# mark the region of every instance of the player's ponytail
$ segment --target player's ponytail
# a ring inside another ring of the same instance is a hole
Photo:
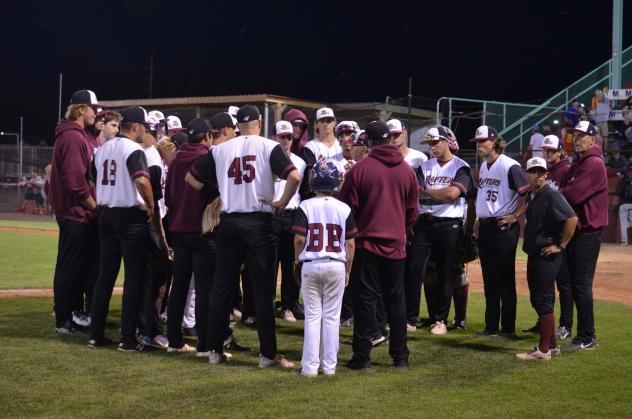
[[[494,149],[497,154],[503,154],[505,150],[506,146],[506,141],[503,139],[499,137],[499,138],[495,140],[494,145]]]

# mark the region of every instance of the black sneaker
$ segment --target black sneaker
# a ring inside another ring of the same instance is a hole
[[[579,351],[594,350],[599,344],[599,343],[596,337],[594,337],[587,341],[583,341],[580,337],[575,337],[570,344],[567,345],[562,348],[563,351]]]
[[[467,328],[466,320],[460,320],[454,319],[451,325],[453,329],[464,330],[468,329]]]
[[[225,350],[230,350],[244,352],[248,352],[252,351],[252,348],[242,345],[231,335],[231,336],[225,340],[223,346]]]
[[[566,328],[565,326],[561,326],[557,329],[556,334],[556,338],[560,340],[567,339],[571,338],[572,335],[571,328]]]
[[[481,336],[485,337],[498,338],[499,336],[499,332],[497,331],[491,331],[486,329],[482,331],[476,333],[476,336]]]
[[[513,340],[517,340],[518,338],[517,334],[514,332],[501,332],[497,335],[499,339]]]
[[[533,326],[528,328],[524,328],[520,330],[524,333],[531,333],[538,334],[540,331],[540,327],[539,322],[535,322],[537,323]]]
[[[112,345],[115,343],[110,339],[105,337],[101,339],[90,339],[87,344],[87,346],[92,347],[100,347]]]
[[[409,369],[409,361],[406,359],[403,359],[399,360],[395,360],[393,363],[394,368],[404,371]]]
[[[371,343],[372,347],[376,347],[388,341],[387,337],[383,335],[379,335],[371,339]]]
[[[88,336],[83,332],[81,331],[81,327],[72,321],[67,320],[62,327],[55,327],[55,333],[59,335],[66,336]]]
[[[135,341],[124,341],[126,342],[121,341],[118,346],[117,350],[123,352],[140,352],[143,350],[143,346],[137,342]]]
[[[372,369],[371,363],[370,361],[366,361],[362,362],[354,358],[351,359],[351,360],[346,363],[346,367],[352,370],[368,371]]]

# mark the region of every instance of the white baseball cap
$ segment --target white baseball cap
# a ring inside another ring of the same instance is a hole
[[[598,130],[597,127],[592,124],[588,121],[579,121],[579,122],[574,128],[569,130],[571,132],[580,132],[584,133],[588,135],[594,136],[598,134]]]
[[[227,112],[228,113],[234,117],[236,117],[238,110],[239,112],[239,107],[237,106],[229,106]]]
[[[404,124],[398,119],[392,119],[386,122],[390,133],[400,133],[406,130],[406,128]]]
[[[496,129],[490,126],[484,125],[480,126],[476,129],[475,136],[471,141],[478,141],[485,142],[482,140],[495,140],[499,138],[498,134]]]
[[[547,171],[548,171],[547,163],[546,162],[543,158],[539,157],[533,157],[527,161],[526,170],[528,171],[534,168],[542,168]]]
[[[148,113],[148,119],[152,119],[157,121],[159,122],[165,119],[165,117],[163,113],[161,111],[157,110],[153,110],[149,112]]]
[[[542,147],[541,145],[542,149],[559,150],[561,149],[561,146],[559,138],[555,135],[548,135],[543,138]]]
[[[170,115],[166,118],[167,123],[167,127],[168,131],[180,131],[184,130],[180,118],[176,116]]]
[[[291,134],[293,134],[293,128],[291,123],[287,121],[283,120],[281,120],[277,122],[275,126],[276,130],[276,136]]]
[[[330,108],[328,108],[324,107],[326,108],[321,108],[317,110],[316,115],[316,119],[317,121],[323,118],[328,118],[326,117],[335,118],[334,111]]]
[[[358,131],[358,129],[356,129],[357,124],[353,121],[342,121],[336,125],[335,132],[336,135],[339,135],[344,132],[352,132],[354,133]]]

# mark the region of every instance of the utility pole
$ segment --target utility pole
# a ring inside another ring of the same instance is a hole
[[[406,125],[407,133],[407,146],[410,147],[411,138],[411,129],[410,125],[411,121],[411,117],[412,97],[412,77],[409,77],[408,84],[408,110],[407,127]]]
[[[150,56],[149,75],[149,99],[153,98],[153,78],[154,56],[152,55]]]
[[[621,89],[621,75],[622,59],[621,60],[622,49],[623,13],[623,0],[613,0],[613,10],[612,33],[612,59],[611,64],[610,89]]]

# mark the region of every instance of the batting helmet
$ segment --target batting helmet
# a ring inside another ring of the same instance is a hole
[[[310,179],[310,187],[313,192],[334,192],[338,190],[340,183],[340,173],[334,163],[330,161],[320,161],[312,168],[312,175]]]
[[[335,135],[338,136],[344,132],[350,132],[354,133],[358,131],[355,127],[354,125],[354,121],[342,121],[336,126],[335,131]]]

